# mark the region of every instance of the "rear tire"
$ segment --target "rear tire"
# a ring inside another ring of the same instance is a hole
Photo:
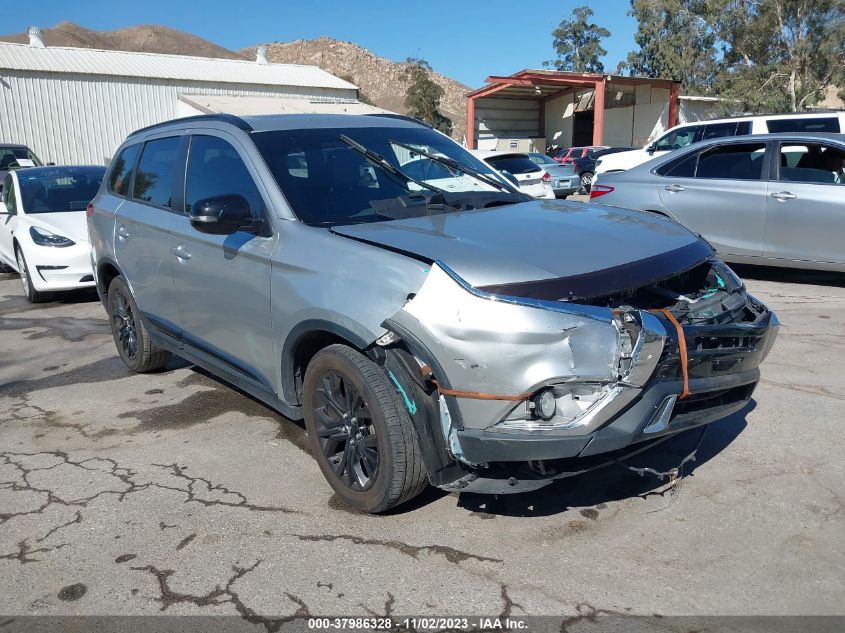
[[[122,277],[118,276],[113,279],[108,288],[107,309],[110,319],[110,325],[116,347],[121,358],[128,368],[134,372],[143,373],[159,369],[166,365],[170,358],[170,352],[157,347],[150,341],[149,334],[140,317],[140,312],[132,294]]]
[[[335,491],[350,506],[369,513],[383,512],[415,497],[427,486],[427,477],[414,428],[407,412],[383,370],[362,354],[344,345],[336,344],[325,348],[316,354],[307,367],[303,386],[305,423],[312,451],[324,476]]]
[[[580,181],[581,187],[581,191],[584,193],[590,193],[592,183],[594,176],[593,172],[582,172]]]
[[[36,291],[32,284],[30,273],[21,248],[17,245],[16,250],[16,256],[20,278],[24,294],[30,303],[41,303],[49,301],[54,297],[53,293]]]

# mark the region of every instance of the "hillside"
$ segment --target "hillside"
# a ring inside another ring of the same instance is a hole
[[[289,42],[267,44],[269,61],[277,63],[291,63],[315,65],[337,76],[351,77],[352,81],[378,106],[400,113],[406,112],[404,101],[407,85],[404,74],[405,64],[391,61],[355,44],[326,37],[319,37],[312,40],[297,40]],[[431,78],[446,91],[441,102],[441,111],[453,121],[453,136],[459,140],[463,135],[466,127],[465,94],[471,90],[468,86],[435,72]],[[252,58],[255,54],[255,47],[240,50],[245,57]]]
[[[378,107],[405,114],[404,100],[407,87],[404,63],[391,61],[351,42],[340,41],[327,37],[319,37],[312,40],[299,40],[268,44],[268,58],[271,62],[315,65],[335,75],[350,78]],[[197,36],[160,25],[139,25],[111,31],[94,31],[70,22],[62,22],[53,27],[41,29],[46,46],[63,46],[160,53],[234,59],[255,59],[255,47],[232,51]],[[440,110],[453,121],[453,136],[460,141],[465,131],[465,94],[471,90],[468,86],[435,72],[432,77],[445,91]],[[0,41],[28,43],[26,32],[0,36]]]
[[[160,53],[231,59],[242,59],[241,54],[217,45],[207,40],[182,31],[159,25],[139,25],[111,31],[94,31],[70,22],[62,22],[51,28],[42,28],[42,35],[46,46],[61,46]],[[28,43],[29,39],[25,32],[0,36],[0,41]]]

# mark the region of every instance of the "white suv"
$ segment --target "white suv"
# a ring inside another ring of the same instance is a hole
[[[845,112],[820,112],[818,113],[791,113],[751,116],[712,120],[679,125],[671,129],[663,135],[643,148],[634,150],[607,155],[598,160],[596,167],[596,174],[626,170],[675,150],[699,141],[718,137],[785,132],[792,133],[800,132],[813,133],[824,132],[841,133],[845,132]]]

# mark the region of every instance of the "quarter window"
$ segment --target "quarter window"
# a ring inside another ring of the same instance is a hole
[[[116,159],[109,177],[109,187],[110,191],[118,195],[124,196],[128,195],[132,171],[139,151],[140,146],[136,144],[125,148]]]
[[[179,137],[167,137],[146,142],[135,174],[133,190],[133,197],[142,201],[164,207],[171,207],[174,178],[174,172],[177,161]]]
[[[779,151],[779,181],[825,184],[845,184],[845,151],[838,148],[817,143],[781,144]]]
[[[841,132],[839,121],[837,117],[809,117],[805,118],[797,117],[791,117],[780,119],[771,119],[766,122],[767,128],[770,133],[793,132],[830,132],[837,133]]]
[[[765,143],[746,143],[720,146],[704,152],[700,155],[696,172],[696,178],[744,180],[759,180],[762,174],[763,159],[765,152]]]
[[[193,204],[199,200],[220,196],[236,194],[246,199],[252,211],[253,217],[263,217],[264,207],[263,200],[252,176],[235,148],[228,142],[218,137],[202,135],[192,136],[186,176],[185,209],[187,213]],[[289,171],[293,170],[300,178],[299,171],[304,169],[307,178],[307,163],[295,161],[287,163]]]
[[[682,178],[691,178],[695,176],[695,171],[698,157],[698,153],[693,151],[692,153],[662,168],[658,173],[667,177]]]

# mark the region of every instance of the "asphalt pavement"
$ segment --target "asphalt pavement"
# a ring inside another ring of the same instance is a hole
[[[129,374],[116,354],[103,308],[93,294],[76,293],[51,303],[30,306],[23,298],[16,274],[0,274],[0,615],[232,615],[271,631],[276,618],[298,615],[552,615],[573,625],[599,614],[734,615],[845,614],[845,516],[843,512],[845,429],[845,275],[741,268],[750,290],[776,310],[783,325],[752,402],[745,410],[713,425],[696,460],[673,488],[615,466],[554,484],[536,493],[495,498],[430,490],[410,505],[382,517],[351,512],[332,492],[308,451],[303,428],[185,362],[174,360],[166,370],[148,375]],[[695,437],[687,433],[637,458],[638,465],[669,467],[688,451]]]

